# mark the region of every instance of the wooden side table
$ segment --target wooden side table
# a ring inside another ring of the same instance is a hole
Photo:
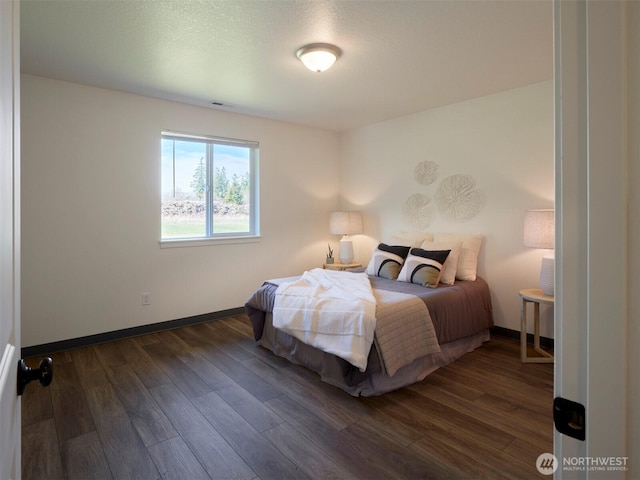
[[[358,263],[347,263],[349,264],[336,263],[328,264],[327,263],[323,264],[323,269],[334,270],[342,271],[350,269],[362,267],[362,264]]]
[[[554,359],[553,355],[547,352],[540,347],[539,314],[539,310],[540,304],[554,304],[554,296],[545,295],[542,290],[538,288],[532,289],[524,289],[519,291],[521,302],[521,361],[524,363],[553,363]],[[534,317],[534,350],[542,356],[539,357],[531,357],[527,356],[527,303],[533,303]]]

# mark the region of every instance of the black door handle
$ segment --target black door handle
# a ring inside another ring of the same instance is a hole
[[[18,361],[17,386],[17,392],[19,396],[22,395],[27,384],[34,380],[38,380],[42,386],[47,386],[53,381],[53,362],[51,358],[47,357],[40,361],[39,368],[33,369],[27,366],[23,358]]]

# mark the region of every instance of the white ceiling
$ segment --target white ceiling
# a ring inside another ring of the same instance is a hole
[[[341,131],[541,81],[552,79],[552,5],[550,0],[510,1],[302,0],[191,0],[157,1],[148,0],[90,1],[21,1],[21,58],[22,72],[208,107],[213,100],[228,104],[220,109]],[[315,42],[333,43],[344,52],[331,70],[320,74],[307,70],[294,55],[299,46]]]

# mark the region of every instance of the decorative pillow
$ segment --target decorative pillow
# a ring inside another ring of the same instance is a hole
[[[420,247],[421,243],[426,240],[433,241],[433,234],[426,232],[404,231],[399,231],[394,234],[391,239],[391,243],[394,245],[400,245],[412,247]]]
[[[483,236],[478,234],[463,234],[437,233],[434,236],[434,241],[439,242],[443,242],[462,241],[462,249],[458,261],[456,275],[456,279],[461,280],[469,280],[476,281],[477,259],[482,244]]]
[[[420,248],[427,251],[442,250],[451,250],[445,261],[440,279],[440,283],[448,285],[453,285],[455,281],[459,257],[462,249],[462,241],[450,242],[443,242],[425,241],[421,244]]]
[[[443,266],[449,253],[449,250],[432,251],[428,251],[418,248],[412,248],[406,260],[398,277],[398,280],[422,285],[426,287],[437,288]]]
[[[383,243],[380,243],[374,252],[365,272],[369,275],[377,276],[393,280],[397,278],[410,249],[408,246],[390,246]]]

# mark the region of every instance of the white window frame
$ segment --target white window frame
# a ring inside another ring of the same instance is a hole
[[[205,237],[161,238],[160,243],[161,248],[167,248],[186,247],[225,244],[252,243],[260,241],[259,176],[259,142],[198,134],[191,134],[173,131],[161,131],[161,139],[207,143],[207,186],[206,203],[207,231]],[[249,207],[249,232],[212,233],[212,215],[211,208],[213,204],[213,187],[212,189],[214,167],[212,154],[208,153],[213,150],[212,145],[222,145],[244,147],[250,148],[249,175],[250,202]]]

